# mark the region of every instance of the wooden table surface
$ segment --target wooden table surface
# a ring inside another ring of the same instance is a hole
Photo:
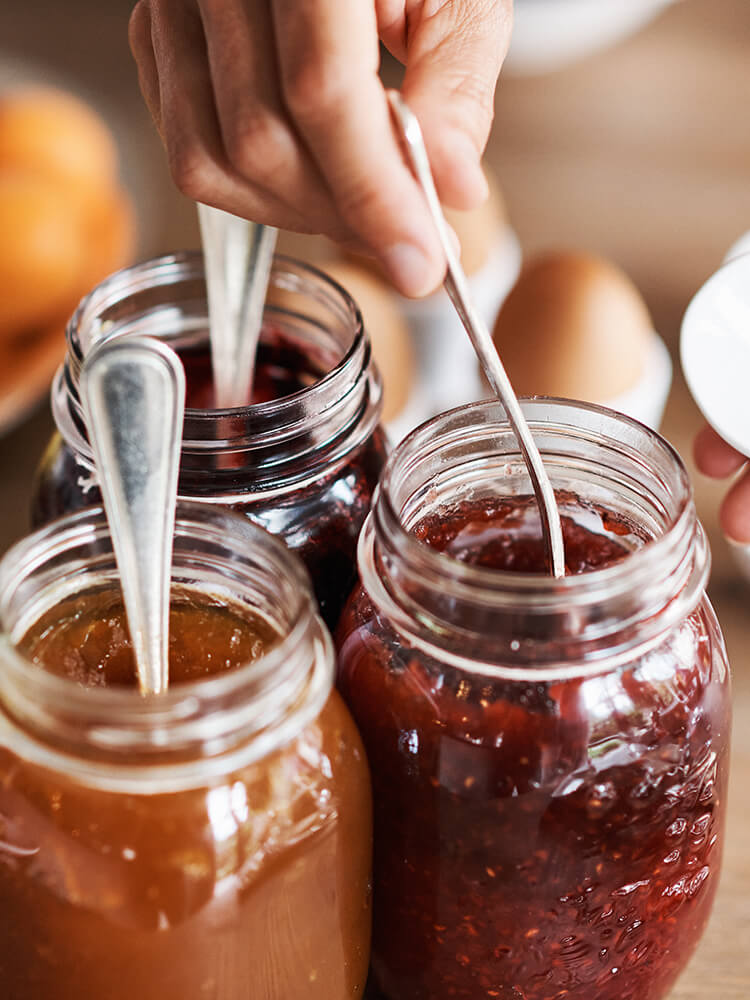
[[[660,332],[674,352],[683,311],[694,291],[718,265],[731,243],[750,225],[750,3],[746,0],[682,0],[636,37],[553,75],[533,78],[502,77],[488,158],[503,183],[511,219],[526,251],[554,245],[588,248],[612,257],[627,269],[643,291]],[[158,143],[141,105],[126,43],[126,23],[131,4],[125,0],[11,0],[0,5],[0,79],[11,61],[26,60],[49,78],[61,80],[91,98],[112,121],[121,143],[124,176],[137,194],[141,216],[141,256],[197,244],[194,209],[172,189]],[[747,1000],[750,996],[750,863],[745,822],[750,811],[750,586],[738,578],[716,525],[716,510],[722,489],[695,476],[697,503],[712,542],[715,562],[710,592],[726,634],[734,675],[735,717],[729,825],[723,876],[714,914],[701,947],[669,1000]],[[46,405],[0,442],[0,551],[26,530],[26,511],[33,469],[52,425]],[[689,462],[690,440],[701,419],[677,378],[662,429]]]

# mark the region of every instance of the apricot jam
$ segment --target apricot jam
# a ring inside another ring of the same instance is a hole
[[[281,544],[253,525],[232,533],[231,513],[180,506],[169,639],[170,689],[163,695],[143,697],[136,691],[134,658],[118,593],[111,588],[112,562],[102,558],[103,517],[88,511],[66,518],[16,546],[0,565],[0,611],[7,634],[0,649],[0,907],[0,995],[17,1000],[131,1000],[244,1000],[251,995],[276,1000],[299,996],[329,1000],[354,1000],[363,994],[369,960],[371,815],[368,771],[358,734],[341,698],[332,690],[332,650],[297,563]],[[30,600],[49,604],[27,627]],[[63,585],[71,591],[57,603],[40,600]]]
[[[656,517],[641,494],[630,509],[613,487],[612,508],[559,489],[568,575],[560,582],[548,577],[534,498],[501,496],[503,461],[480,467],[476,437],[493,433],[478,403],[476,423],[448,414],[393,453],[360,546],[361,585],[349,600],[338,629],[338,685],[362,734],[371,769],[374,797],[374,865],[373,1000],[663,1000],[697,944],[711,910],[720,868],[726,800],[730,706],[726,654],[712,609],[702,593],[704,551],[690,504],[680,507],[680,478],[658,500],[678,507],[675,530],[667,528],[660,548]],[[563,430],[549,451],[564,454],[581,414],[568,415],[562,404],[549,404]],[[600,497],[607,472],[603,465],[595,480]]]
[[[121,597],[118,592],[104,592],[96,595],[76,598],[56,607],[40,619],[18,644],[19,651],[46,671],[68,679],[84,687],[138,687],[134,652]],[[170,610],[169,661],[170,686],[178,685],[233,670],[256,661],[278,644],[281,637],[262,617],[242,613],[218,602],[197,601],[186,595],[179,599],[173,598]]]

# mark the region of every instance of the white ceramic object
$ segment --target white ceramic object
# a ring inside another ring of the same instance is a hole
[[[684,374],[692,395],[707,420],[721,436],[740,452],[750,457],[750,410],[748,406],[748,386],[750,382],[750,234],[745,234],[730,250],[723,265],[698,292],[690,304],[683,320],[681,339],[681,357]],[[738,571],[750,581],[750,546],[726,537]]]
[[[650,21],[675,0],[516,0],[513,32],[510,49],[505,65],[505,71],[530,74],[550,72],[631,35]]]
[[[750,456],[750,407],[748,403],[748,387],[750,383],[750,254],[744,254],[729,261],[706,282],[690,303],[683,319],[680,344],[682,366],[690,392],[706,419],[722,437],[741,453]]]
[[[642,376],[631,388],[606,402],[607,406],[640,421],[655,430],[659,429],[671,386],[673,369],[671,358],[663,340],[654,331]]]
[[[418,423],[440,412],[488,395],[480,377],[475,353],[467,335],[445,291],[441,290],[425,299],[412,300],[399,297],[398,304],[409,325],[416,352],[419,375],[417,393],[423,413]],[[491,330],[502,303],[518,277],[521,263],[521,250],[513,230],[507,226],[500,234],[483,267],[469,278],[471,293],[478,308]]]
[[[742,255],[750,253],[750,231],[748,231],[734,243],[724,258],[724,264]]]

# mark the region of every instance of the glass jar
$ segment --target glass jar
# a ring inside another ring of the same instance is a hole
[[[58,430],[44,456],[38,476],[32,514],[35,527],[67,512],[100,501],[78,393],[81,363],[92,346],[105,338],[132,334],[157,336],[175,348],[185,361],[188,387],[179,487],[179,496],[237,509],[281,538],[299,553],[308,568],[325,622],[333,626],[356,577],[356,541],[385,459],[385,437],[378,423],[382,400],[381,384],[357,305],[341,287],[311,267],[280,256],[274,260],[259,348],[256,379],[264,401],[239,409],[210,409],[211,381],[206,292],[202,254],[190,253],[160,258],[114,274],[84,299],[67,328],[68,354],[52,388],[52,410]]]
[[[333,691],[333,651],[299,561],[268,533],[223,509],[188,503],[178,508],[172,590],[263,618],[282,638],[256,661],[207,679],[174,685],[166,694],[144,698],[133,688],[87,687],[48,671],[19,653],[18,644],[39,619],[69,602],[118,586],[108,529],[99,507],[78,512],[52,524],[16,545],[0,563],[0,756],[0,995],[17,1000],[132,1000],[245,1000],[249,995],[278,1000],[294,997],[347,1000],[362,996],[369,958],[371,838],[370,781],[359,736],[339,696]]]
[[[727,658],[719,626],[703,590],[710,560],[685,469],[674,450],[654,432],[616,412],[573,402],[536,399],[522,402],[564,514],[567,561],[574,571],[559,581],[546,575],[538,514],[518,448],[499,403],[477,403],[438,417],[409,436],[390,457],[359,545],[360,581],[338,625],[339,687],[358,724],[370,762],[375,802],[373,974],[387,1000],[660,1000],[683,969],[705,926],[715,893],[721,857],[727,779],[730,702]],[[541,572],[497,570],[497,565]]]

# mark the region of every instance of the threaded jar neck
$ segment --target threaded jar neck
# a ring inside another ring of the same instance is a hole
[[[448,655],[507,673],[576,672],[632,655],[634,648],[654,642],[698,605],[710,566],[705,536],[697,519],[687,472],[677,453],[663,438],[638,422],[605,408],[570,401],[536,398],[521,401],[562,509],[574,518],[587,511],[605,511],[633,527],[625,542],[629,554],[614,564],[558,580],[546,575],[501,571],[474,566],[429,547],[414,536],[414,528],[432,514],[453,510],[463,502],[528,497],[533,493],[523,460],[501,404],[491,401],[470,404],[437,417],[408,436],[389,458],[372,512],[360,540],[359,564],[364,586],[382,612],[415,641]]]
[[[300,356],[311,358],[321,376],[283,398],[231,409],[187,408],[184,421],[179,494],[185,498],[239,494],[244,501],[300,487],[338,465],[375,430],[382,407],[382,387],[358,307],[345,290],[315,268],[279,255],[274,260],[264,314],[261,352],[269,331],[288,342]],[[52,409],[58,428],[80,463],[92,472],[92,455],[86,432],[79,392],[80,369],[89,350],[103,339],[132,335],[157,337],[178,350],[208,347],[208,311],[203,257],[198,251],[158,258],[113,274],[83,300],[67,327],[68,354],[52,388]]]

